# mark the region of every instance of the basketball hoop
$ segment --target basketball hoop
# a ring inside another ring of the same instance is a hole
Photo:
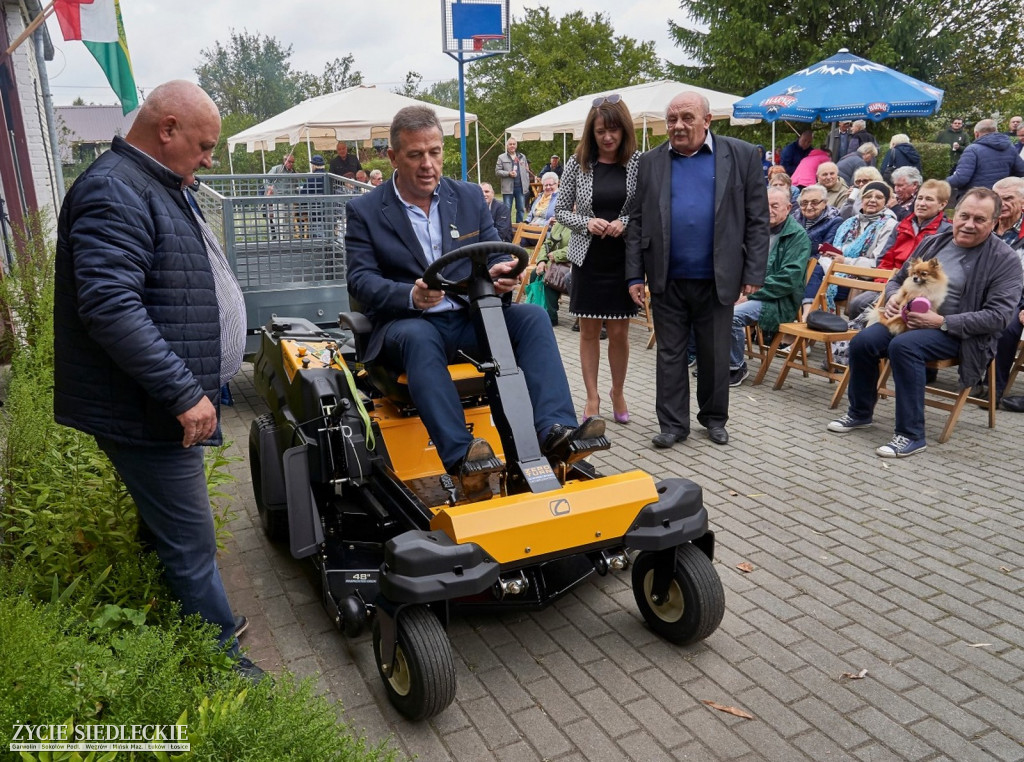
[[[442,0],[442,51],[454,58],[468,61],[509,52],[510,0]]]
[[[473,51],[476,52],[483,51],[485,42],[493,40],[503,40],[506,36],[502,34],[482,34],[478,35],[473,35],[471,39],[473,40]]]

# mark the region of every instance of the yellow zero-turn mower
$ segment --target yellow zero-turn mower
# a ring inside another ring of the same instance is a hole
[[[652,631],[682,646],[709,637],[724,615],[724,590],[713,564],[714,540],[698,484],[678,477],[657,481],[641,470],[604,476],[570,452],[559,461],[542,455],[532,423],[533,413],[522,372],[517,368],[503,314],[486,266],[498,253],[517,257],[519,272],[526,264],[526,251],[509,243],[481,243],[459,248],[434,262],[423,275],[428,286],[462,294],[477,324],[486,356],[449,368],[462,399],[466,422],[475,437],[485,438],[506,467],[490,476],[493,498],[468,503],[442,465],[404,386],[404,376],[360,361],[359,351],[371,330],[368,319],[357,312],[342,313],[339,324],[353,335],[346,344],[304,319],[275,317],[264,327],[255,366],[256,387],[271,411],[252,422],[249,453],[255,501],[268,538],[287,543],[294,558],[311,557],[320,575],[323,604],[339,628],[352,638],[372,623],[374,655],[389,698],[402,715],[415,720],[433,716],[451,704],[456,692],[454,661],[445,628],[452,610],[538,609],[550,604],[592,575],[632,568],[632,586],[639,609]],[[455,262],[472,272],[457,283],[439,274]],[[588,440],[591,451],[609,444]]]

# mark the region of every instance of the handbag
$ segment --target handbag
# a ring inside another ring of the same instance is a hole
[[[847,320],[836,314],[825,310],[814,310],[807,314],[805,323],[809,329],[829,333],[837,333],[849,331],[849,324]]]
[[[568,293],[570,268],[570,265],[563,263],[557,263],[551,262],[545,270],[543,279],[545,285],[561,293]]]

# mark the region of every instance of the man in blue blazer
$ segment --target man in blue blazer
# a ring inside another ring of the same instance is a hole
[[[661,431],[651,442],[657,447],[668,448],[687,438],[690,430],[687,349],[692,331],[697,347],[697,418],[714,444],[727,445],[729,387],[742,382],[745,368],[730,376],[729,351],[733,306],[740,295],[752,295],[764,282],[769,248],[768,203],[758,148],[740,140],[710,133],[711,114],[707,99],[695,92],[683,92],[672,100],[665,113],[669,140],[641,157],[637,185],[626,230],[626,276],[634,302],[645,304],[644,278],[649,286],[657,344],[656,375],[656,411]]]
[[[363,362],[377,360],[407,373],[409,392],[447,472],[461,478],[463,491],[471,500],[490,497],[487,474],[502,468],[486,440],[473,438],[466,428],[463,410],[447,368],[461,350],[472,356],[480,356],[476,329],[462,300],[429,288],[420,276],[431,262],[452,250],[471,243],[500,240],[479,187],[442,177],[443,135],[436,113],[426,106],[410,106],[397,113],[391,126],[389,158],[396,171],[391,181],[347,204],[346,245],[349,293],[374,325]],[[544,453],[556,456],[565,451],[571,441],[604,435],[604,421],[596,418],[577,428],[574,406],[548,316],[536,305],[514,304],[504,310],[511,341],[533,405],[535,428]],[[515,263],[499,255],[489,264],[497,294],[506,293],[516,286],[516,279],[507,277]],[[446,271],[446,277],[455,280],[469,272],[466,260]]]

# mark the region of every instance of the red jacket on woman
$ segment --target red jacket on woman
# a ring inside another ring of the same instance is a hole
[[[902,219],[893,232],[887,248],[877,266],[878,268],[895,270],[900,268],[925,237],[931,236],[951,226],[944,214],[940,213],[915,233],[914,224],[916,217],[912,215]]]

